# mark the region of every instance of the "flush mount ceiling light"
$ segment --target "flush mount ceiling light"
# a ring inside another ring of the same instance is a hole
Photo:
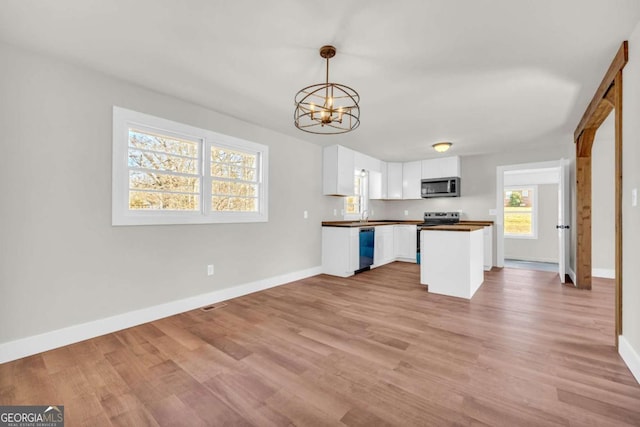
[[[439,142],[431,146],[438,152],[442,153],[447,151],[452,145],[452,143],[450,142]]]
[[[300,90],[295,97],[295,103],[294,122],[296,127],[306,132],[318,134],[337,134],[349,132],[357,128],[360,123],[359,94],[353,89],[344,85],[329,82],[329,59],[335,56],[337,48],[327,45],[320,48],[320,56],[326,59],[326,79],[325,83],[311,85]]]

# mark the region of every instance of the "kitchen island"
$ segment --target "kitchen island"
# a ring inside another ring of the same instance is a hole
[[[454,224],[456,225],[441,225],[422,228],[420,240],[422,257],[420,278],[421,284],[428,286],[428,292],[468,299],[471,299],[484,280],[483,257],[483,225]]]
[[[370,268],[375,268],[394,261],[417,262],[421,264],[420,283],[427,286],[429,292],[470,299],[481,285],[484,279],[483,269],[490,270],[492,266],[492,221],[460,221],[456,223],[427,226],[419,220],[373,220],[369,221],[322,221],[322,234],[323,238],[322,257],[323,273],[343,277],[350,277],[359,268],[358,257],[358,229],[365,227],[375,227],[374,261]],[[416,257],[416,242],[419,242],[420,257]]]

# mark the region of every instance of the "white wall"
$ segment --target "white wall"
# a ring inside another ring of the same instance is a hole
[[[597,131],[592,150],[592,261],[593,277],[615,277],[615,147],[615,132],[613,126],[615,114],[613,111]]]
[[[629,39],[629,61],[623,71],[623,203],[622,216],[623,238],[622,281],[622,333],[624,340],[635,354],[635,377],[640,381],[640,264],[638,260],[640,246],[640,207],[631,205],[631,195],[632,189],[640,189],[640,169],[638,165],[640,157],[640,97],[640,25],[638,25]]]
[[[2,151],[0,173],[0,241],[2,245],[0,260],[0,344],[69,326],[246,283],[319,266],[321,255],[321,148],[316,146],[99,73],[43,56],[0,44],[0,121]],[[123,107],[268,145],[270,149],[270,202],[268,223],[121,227],[111,227],[111,157],[113,104]],[[214,264],[216,273],[211,277],[206,276],[206,264]],[[303,220],[303,210],[309,210],[309,220]]]
[[[504,255],[506,259],[512,259],[542,262],[550,262],[557,263],[559,256],[559,247],[558,232],[555,227],[557,225],[558,213],[558,184],[539,184],[537,187],[538,190],[537,199],[538,224],[537,239],[513,238],[504,237]]]

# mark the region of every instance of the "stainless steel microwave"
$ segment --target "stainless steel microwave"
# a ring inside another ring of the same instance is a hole
[[[421,180],[421,198],[446,197],[460,197],[460,177],[447,177],[449,178],[425,179]]]

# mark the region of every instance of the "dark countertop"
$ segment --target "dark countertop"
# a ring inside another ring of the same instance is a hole
[[[462,220],[458,223],[461,225],[477,225],[485,227],[486,226],[492,226],[494,225],[494,221],[486,220],[477,221],[473,220]]]
[[[481,230],[486,226],[482,225],[455,224],[450,225],[441,225],[421,227],[421,231],[454,231],[469,232],[474,231]]]
[[[367,222],[353,221],[322,221],[322,227],[344,227],[348,228],[355,227],[371,227],[389,225],[418,225],[424,222],[420,220],[372,220]],[[452,231],[473,231],[484,227],[493,225],[493,221],[479,221],[461,220],[459,224],[451,225],[443,225],[424,227],[423,228]]]
[[[403,224],[410,225],[415,225],[420,224],[424,221],[415,220],[411,221],[379,220],[371,220],[366,222],[354,221],[323,221],[321,226],[334,227],[367,227],[374,226],[395,225],[399,225]]]

